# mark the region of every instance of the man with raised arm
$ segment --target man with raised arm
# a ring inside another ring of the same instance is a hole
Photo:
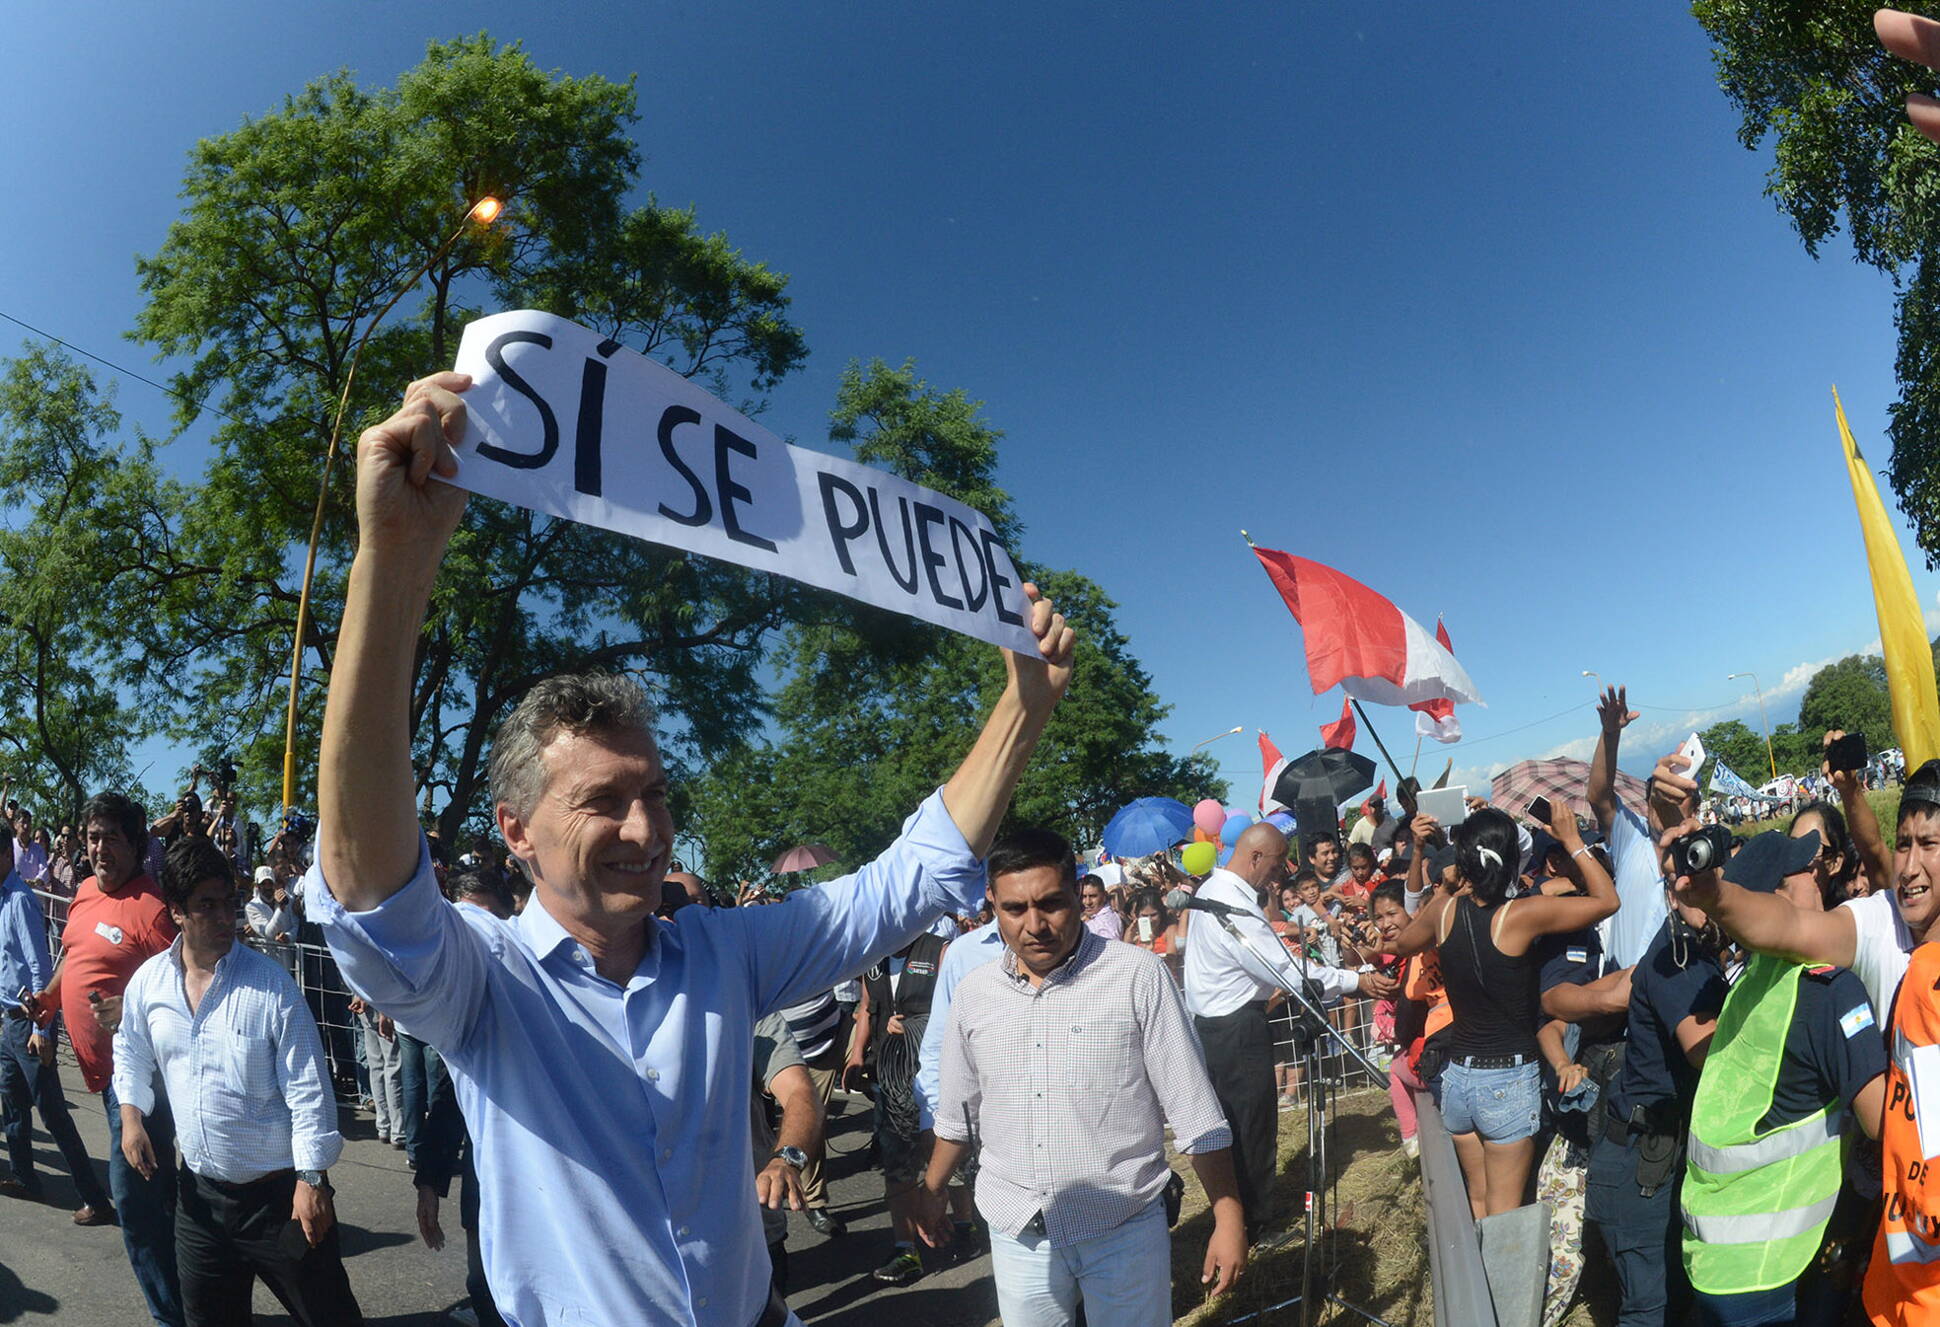
[[[468,376],[444,372],[412,385],[401,410],[360,439],[357,484],[359,547],[351,570],[320,751],[318,856],[305,896],[350,984],[445,1056],[476,1145],[484,1267],[500,1312],[516,1327],[592,1322],[778,1325],[796,1321],[771,1293],[762,1227],[746,1198],[755,1184],[745,1103],[756,1019],[826,988],[902,947],[945,911],[974,911],[985,886],[981,865],[1028,757],[1072,675],[1073,633],[1032,586],[1025,587],[1041,658],[1004,653],[1008,683],[972,750],[948,783],[915,811],[890,849],[847,881],[795,893],[781,906],[695,911],[677,926],[655,926],[675,830],[646,698],[631,681],[594,674],[552,678],[535,686],[497,731],[489,770],[498,827],[534,884],[529,906],[511,922],[447,904],[438,893],[416,816],[409,714],[414,651],[440,561],[467,497],[438,478],[455,475]]]
[[[1669,912],[1651,824],[1621,803],[1616,791],[1617,760],[1622,730],[1638,717],[1627,708],[1627,689],[1618,686],[1605,689],[1598,704],[1600,727],[1598,743],[1590,765],[1586,794],[1604,839],[1620,904],[1618,911],[1598,926],[1602,949],[1616,968],[1634,966],[1651,944]]]

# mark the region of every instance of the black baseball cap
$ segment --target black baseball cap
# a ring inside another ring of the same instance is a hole
[[[1723,870],[1723,878],[1752,892],[1771,893],[1779,889],[1786,877],[1808,869],[1819,853],[1821,841],[1817,830],[1796,838],[1778,830],[1769,830],[1745,841],[1743,847],[1730,858]]]

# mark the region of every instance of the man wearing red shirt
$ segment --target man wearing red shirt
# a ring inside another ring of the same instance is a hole
[[[87,855],[96,872],[76,890],[62,936],[63,952],[47,987],[29,1000],[30,1011],[44,1026],[61,1012],[88,1090],[101,1093],[109,1125],[109,1185],[129,1259],[155,1322],[162,1327],[184,1327],[174,1243],[175,1175],[173,1122],[163,1104],[146,1120],[158,1162],[152,1177],[145,1180],[122,1156],[119,1109],[112,1086],[114,1034],[120,1020],[123,990],[136,969],[151,956],[169,949],[178,932],[154,881],[142,870],[148,835],[143,810],[124,795],[104,792],[87,803],[82,819]]]

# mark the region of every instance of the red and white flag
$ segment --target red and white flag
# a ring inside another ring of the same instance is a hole
[[[1260,814],[1264,816],[1274,810],[1285,809],[1282,804],[1270,796],[1279,767],[1284,763],[1284,757],[1266,733],[1262,729],[1258,735],[1259,748],[1263,764],[1263,780],[1260,798]]]
[[[1324,747],[1352,750],[1357,736],[1357,728],[1351,707],[1352,700],[1344,697],[1341,717],[1333,723],[1321,726],[1320,733]]]
[[[1416,728],[1419,736],[1432,738],[1440,743],[1453,743],[1459,741],[1462,735],[1461,725],[1454,713],[1454,702],[1449,700],[1431,700],[1417,703],[1408,707],[1417,712]],[[1438,643],[1452,655],[1452,642],[1444,623],[1438,618],[1436,636]]]
[[[1449,649],[1390,601],[1336,569],[1280,551],[1257,547],[1253,550],[1304,631],[1311,684],[1316,695],[1338,685],[1351,697],[1364,702],[1403,706],[1438,700],[1482,704],[1473,682]]]

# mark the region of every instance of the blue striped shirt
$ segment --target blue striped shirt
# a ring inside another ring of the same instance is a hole
[[[317,1025],[288,971],[275,961],[237,942],[217,964],[214,977],[194,1012],[187,1006],[179,935],[168,950],[146,959],[129,981],[114,1045],[114,1087],[117,1100],[147,1115],[154,1111],[154,1077],[159,1068],[175,1123],[184,1164],[197,1175],[229,1183],[247,1182],[283,1169],[328,1169],[342,1153],[334,1093],[328,1083]]]
[[[39,901],[15,870],[0,883],[0,1006],[17,1007],[23,986],[31,993],[44,989],[51,974],[52,966],[45,925]]]

